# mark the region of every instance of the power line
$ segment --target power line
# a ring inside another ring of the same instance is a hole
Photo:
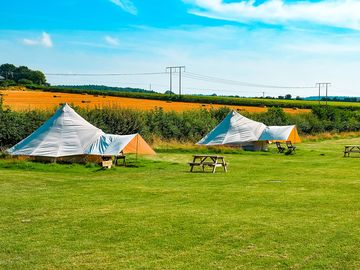
[[[182,73],[184,70],[184,66],[178,66],[174,67],[168,67],[165,69],[170,71],[170,89],[172,91],[172,73],[179,73],[179,91],[181,95],[181,86],[182,82],[181,78],[182,74],[185,77],[190,79],[203,81],[220,84],[237,85],[249,87],[256,87],[278,89],[290,89],[288,88],[297,89],[312,89],[317,86],[284,86],[264,84],[259,84],[247,82],[228,79],[198,74],[196,73],[187,72]],[[46,76],[85,76],[90,77],[113,76],[138,76],[155,75],[159,75],[168,74],[169,72],[144,72],[142,73],[45,73]]]
[[[151,75],[155,75],[168,74],[165,72],[150,72],[146,73],[45,73],[46,76],[136,76]]]
[[[117,84],[117,86],[109,86],[112,87],[127,87],[125,86],[120,86],[123,85],[137,85],[145,87],[151,85],[153,89],[154,85],[156,87],[166,88],[170,86],[169,85],[153,83],[148,82],[140,83],[118,81],[116,81],[100,80],[102,81],[97,81],[97,85],[102,84],[110,84],[112,85]],[[247,94],[253,93],[251,94],[259,93],[263,93],[261,92],[256,92],[248,90],[249,91],[235,90],[229,90],[218,88],[211,88],[195,86],[190,86],[186,85],[181,87],[187,90],[203,91],[207,91],[220,92],[239,93],[249,93]],[[55,82],[54,85],[57,86],[68,86],[62,82]],[[91,85],[93,83],[88,82],[88,85]],[[85,84],[80,84],[76,84],[73,85],[83,85]]]
[[[168,87],[168,85],[161,84],[147,83],[148,82],[140,83],[127,82],[111,81],[102,81],[95,85],[101,86],[100,84],[108,84],[127,85],[136,85],[149,87],[149,85],[154,86],[164,87]],[[57,83],[53,83],[53,85],[58,86],[69,86],[69,84]],[[92,85],[92,83],[84,84],[80,84],[76,83],[78,84],[72,84],[75,86]],[[102,86],[116,87],[120,87],[124,88],[127,86],[114,86],[104,85]]]
[[[240,81],[205,75],[189,72],[185,72],[185,66],[174,66],[172,67],[167,67],[165,72],[152,72],[130,73],[45,73],[46,76],[60,76],[69,77],[73,76],[96,77],[109,76],[107,77],[126,76],[136,76],[159,75],[170,74],[170,91],[172,91],[173,86],[172,77],[173,73],[179,73],[179,95],[181,95],[182,89],[182,76],[189,79],[201,81],[216,84],[230,85],[248,87],[254,88],[277,89],[314,89],[319,85],[313,86],[287,86],[264,84],[260,84],[248,82]],[[245,91],[218,90],[214,89],[210,91],[231,92],[245,92]],[[201,88],[204,90],[211,90],[209,89]],[[263,97],[266,94],[262,93]],[[196,89],[191,87],[186,87],[189,88]],[[246,92],[251,93],[247,91]]]
[[[289,88],[313,88],[315,87],[301,86],[279,86],[271,85],[257,84],[245,82],[236,81],[207,76],[201,75],[199,74],[187,73],[183,75],[188,78],[205,81],[209,82],[225,84],[238,85],[250,87],[272,88],[288,89]]]
[[[260,93],[264,93],[259,91],[257,92],[251,91],[247,91],[231,90],[210,88],[203,87],[205,88],[203,88],[188,86],[184,87],[189,90],[204,91],[222,92],[239,93],[250,93],[254,94],[255,93],[259,94]]]
[[[187,73],[184,73],[184,77],[186,77],[192,79],[210,82],[224,84],[238,85],[250,87],[272,88],[283,89],[290,89],[288,88],[297,89],[312,89],[316,87],[314,86],[280,86],[276,85],[258,84],[252,83],[233,80],[226,79],[215,77],[204,75],[189,72],[185,72]]]

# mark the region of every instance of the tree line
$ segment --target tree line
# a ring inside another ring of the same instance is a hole
[[[113,87],[102,85],[58,85],[57,87],[61,88],[68,89],[89,90],[104,91],[125,92],[129,92],[146,93],[157,93],[154,91],[150,90],[146,90],[142,88],[124,87]]]
[[[32,70],[25,66],[16,66],[12,64],[2,64],[0,67],[0,76],[3,78],[0,81],[0,86],[4,87],[18,85],[29,85],[33,84],[40,85],[48,85],[46,82],[46,77],[44,73],[38,70]]]

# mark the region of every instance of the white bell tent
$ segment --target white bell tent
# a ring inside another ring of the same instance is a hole
[[[9,154],[16,156],[44,157],[49,158],[67,157],[71,156],[92,155],[100,156],[107,155],[117,155],[122,151],[129,149],[128,152],[135,152],[139,154],[153,154],[155,153],[147,143],[142,138],[139,134],[125,135],[118,135],[106,134],[100,129],[89,123],[73,110],[69,105],[66,104],[56,111],[54,115],[28,137],[24,139],[8,150]]]
[[[271,126],[267,127],[265,124],[251,120],[232,110],[225,118],[225,119],[196,144],[200,145],[213,146],[218,145],[239,146],[246,150],[252,150],[257,151],[266,149],[268,142],[275,141],[284,141],[289,140],[294,143],[301,142],[300,138],[297,131],[296,126]]]
[[[263,123],[257,122],[247,118],[236,112],[232,111],[227,115],[223,121],[219,124],[207,135],[196,144],[209,146],[216,145],[226,145],[241,146],[250,150],[260,150],[263,148],[262,143],[257,142],[266,127]]]
[[[88,122],[75,112],[69,105],[65,104],[61,108],[57,110],[53,116],[29,136],[8,150],[11,155],[35,156],[50,157],[57,157],[79,155],[83,155],[89,144],[105,133],[101,129],[97,128]]]

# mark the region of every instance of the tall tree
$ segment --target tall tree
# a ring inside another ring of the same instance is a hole
[[[37,85],[42,85],[46,84],[46,78],[43,72],[37,70],[35,71],[30,69],[26,66],[22,66],[16,67],[15,65],[9,64],[4,64],[0,66],[0,75],[4,77],[6,79],[15,81],[17,83],[25,81],[27,81],[30,83],[39,84]]]
[[[0,67],[0,75],[4,77],[6,79],[13,79],[14,73],[16,70],[16,66],[12,64],[8,64],[9,63],[5,64],[2,64]]]

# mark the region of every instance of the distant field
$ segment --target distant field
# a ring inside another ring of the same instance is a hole
[[[269,153],[257,153],[241,152],[224,155],[229,165],[229,173],[189,173],[188,163],[192,153],[160,153],[153,157],[136,159],[130,156],[129,163],[133,166],[102,170],[97,167],[76,165],[43,164],[0,159],[0,269],[196,269],[360,269],[360,202],[359,198],[360,176],[358,172],[360,157],[343,158],[343,145],[360,144],[359,138],[298,144],[297,154],[288,156],[276,153],[275,148]]]
[[[263,112],[267,111],[267,107],[251,106],[244,106],[197,103],[159,100],[143,99],[110,96],[83,94],[77,94],[54,92],[30,91],[2,91],[4,101],[4,105],[9,107],[14,110],[41,109],[53,109],[59,106],[60,103],[67,103],[86,108],[95,108],[110,107],[127,108],[149,110],[156,108],[162,108],[166,111],[182,111],[194,109],[205,108],[207,109],[212,108],[229,107],[235,110],[251,112]],[[284,108],[284,111],[291,114],[304,113],[310,112],[309,109]]]
[[[77,89],[56,87],[57,86],[28,86],[29,89],[38,90],[42,90],[48,92],[56,92],[81,94],[86,93],[92,95],[96,94],[119,97],[123,97],[144,99],[170,101],[176,101],[205,104],[217,104],[233,106],[246,106],[265,107],[263,106],[271,107],[273,106],[285,108],[293,108],[310,109],[314,106],[318,106],[319,102],[317,101],[271,99],[255,98],[241,98],[237,97],[215,96],[189,95],[183,95],[180,97],[177,95],[168,95],[157,93],[148,93],[126,92],[118,91],[96,90]],[[355,110],[360,110],[360,102],[333,102],[328,102],[328,105],[340,108],[347,108]],[[321,101],[321,105],[325,105],[325,101]]]

